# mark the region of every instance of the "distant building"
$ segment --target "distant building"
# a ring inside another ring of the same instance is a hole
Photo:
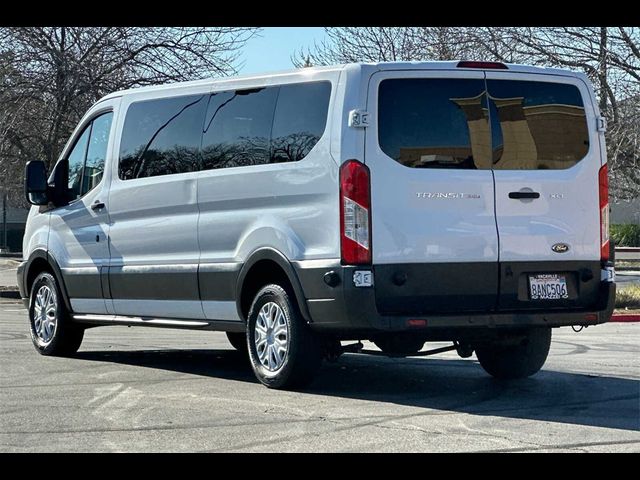
[[[22,252],[22,241],[25,229],[25,226],[29,210],[25,208],[18,208],[7,206],[6,211],[6,222],[5,224],[3,212],[4,208],[2,195],[0,195],[0,248],[3,252],[7,251],[12,252]]]
[[[617,224],[630,223],[640,225],[640,198],[637,198],[630,202],[621,201],[617,203],[610,203],[611,208],[610,219],[611,224]]]

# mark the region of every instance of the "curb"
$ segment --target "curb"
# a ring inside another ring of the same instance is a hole
[[[616,314],[611,317],[610,322],[640,322],[640,314]]]

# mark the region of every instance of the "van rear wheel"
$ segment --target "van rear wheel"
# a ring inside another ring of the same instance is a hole
[[[538,372],[546,361],[550,347],[551,339],[551,328],[543,328],[530,329],[519,342],[515,344],[496,343],[484,345],[478,345],[475,350],[479,362],[486,372],[499,379],[516,379],[528,377]]]
[[[31,338],[34,346],[40,354],[54,356],[68,356],[77,352],[83,339],[84,329],[72,322],[61,295],[60,289],[54,276],[47,272],[42,272],[35,278],[30,292],[29,315],[29,322]]]
[[[249,355],[254,374],[261,383],[270,388],[283,389],[303,387],[312,381],[321,364],[321,348],[317,337],[311,330],[300,313],[293,297],[279,285],[272,284],[264,287],[256,295],[249,313],[247,328]]]

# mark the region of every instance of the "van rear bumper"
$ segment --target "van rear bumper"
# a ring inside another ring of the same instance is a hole
[[[560,309],[536,310],[498,311],[489,309],[479,312],[458,312],[390,315],[380,313],[376,307],[375,287],[355,287],[352,280],[354,271],[362,269],[358,267],[335,265],[317,268],[296,268],[306,298],[311,320],[311,327],[317,330],[330,331],[343,334],[345,338],[354,335],[387,331],[440,331],[448,329],[470,329],[504,327],[511,328],[541,326],[555,327],[564,326],[586,326],[604,323],[609,321],[613,312],[615,301],[615,282],[600,282],[597,301],[588,308],[574,309],[564,308]],[[339,284],[332,287],[325,282],[325,277],[331,273],[339,278]]]

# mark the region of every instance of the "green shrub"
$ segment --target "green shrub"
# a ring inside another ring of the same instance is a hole
[[[640,247],[640,225],[630,224],[612,224],[610,227],[610,236],[617,247]]]
[[[621,308],[636,309],[640,308],[640,285],[636,284],[632,284],[627,286],[621,287],[616,293],[616,297],[615,308]]]

